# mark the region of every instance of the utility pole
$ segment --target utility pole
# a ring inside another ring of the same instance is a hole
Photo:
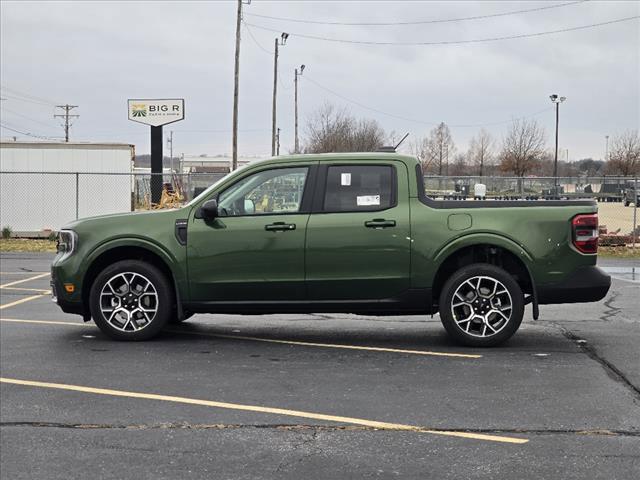
[[[302,75],[305,68],[304,64],[300,65],[300,70],[299,74],[297,67],[294,71],[294,87],[295,117],[295,134],[294,149],[294,153],[299,153],[299,148],[298,125],[298,76]]]
[[[555,189],[554,194],[558,196],[558,143],[559,121],[559,104],[566,100],[566,97],[559,97],[556,93],[549,96],[551,100],[556,106],[556,117],[555,140],[555,144],[554,167],[554,185]]]
[[[605,151],[605,162],[609,161],[608,160],[608,147],[609,135],[605,135],[606,142]]]
[[[281,129],[279,128],[277,128],[277,134],[276,141],[277,139],[276,146],[276,155],[279,156],[280,152],[280,133]]]
[[[65,105],[57,105],[56,108],[60,108],[64,110],[64,114],[54,114],[54,118],[60,117],[65,119],[64,127],[65,135],[65,142],[69,142],[69,130],[70,126],[71,126],[69,122],[70,118],[78,118],[80,115],[71,115],[70,112],[73,109],[79,107],[76,105],[71,105],[67,104]]]
[[[272,118],[272,156],[276,156],[276,139],[277,131],[276,133],[277,125],[276,127],[277,117],[276,113],[277,107],[277,91],[278,69],[278,65],[279,45],[284,46],[289,35],[283,32],[279,38],[275,38],[274,59],[274,76],[273,83]]]
[[[237,0],[236,38],[235,45],[235,56],[234,79],[234,94],[233,109],[232,132],[232,161],[231,170],[234,171],[237,167],[237,148],[238,118],[239,77],[240,44],[241,37],[242,6],[245,0]],[[251,0],[246,1],[248,6]]]

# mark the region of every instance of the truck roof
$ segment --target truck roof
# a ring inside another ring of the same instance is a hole
[[[262,160],[259,162],[295,162],[313,160],[343,160],[349,162],[364,162],[374,160],[393,160],[400,161],[410,166],[415,166],[418,162],[416,158],[412,156],[389,152],[351,152],[347,153],[336,153],[302,154],[283,155]]]

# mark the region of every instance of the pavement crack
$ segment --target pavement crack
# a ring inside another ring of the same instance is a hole
[[[390,431],[407,432],[403,430],[382,429],[364,426],[335,425],[293,424],[205,424],[180,422],[176,423],[140,424],[78,423],[31,421],[5,421],[0,423],[0,427],[51,428],[90,430],[110,429],[119,430],[200,430],[270,429],[305,433],[305,437],[295,445],[294,449],[305,447],[315,443],[320,433],[325,432],[355,431],[380,432]],[[597,436],[613,436],[640,437],[640,430],[580,429],[526,428],[458,428],[429,428],[430,431],[475,433],[482,434],[559,434]]]
[[[604,303],[608,310],[604,311],[598,320],[605,321],[610,321],[612,317],[617,316],[623,309],[613,306],[613,302],[616,300],[619,295],[619,292],[613,290],[611,295]]]
[[[565,327],[555,322],[548,322],[552,325],[559,329],[566,338],[577,345],[580,350],[592,359],[600,364],[610,378],[628,388],[637,399],[640,400],[640,388],[632,383],[630,379],[619,369],[613,364],[603,357],[597,352],[596,348],[580,337],[576,334]],[[608,307],[612,308],[616,307]]]

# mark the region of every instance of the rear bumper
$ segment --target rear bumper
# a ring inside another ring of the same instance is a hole
[[[593,302],[598,301],[605,297],[611,285],[611,277],[598,267],[594,266],[586,266],[577,269],[563,281],[556,283],[536,286],[538,301],[539,304],[551,304],[570,303]]]

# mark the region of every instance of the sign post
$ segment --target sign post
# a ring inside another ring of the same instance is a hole
[[[151,126],[151,203],[159,203],[162,194],[163,174],[163,141],[162,126],[168,124],[176,122],[184,119],[184,99],[128,99],[128,119],[132,121]]]

